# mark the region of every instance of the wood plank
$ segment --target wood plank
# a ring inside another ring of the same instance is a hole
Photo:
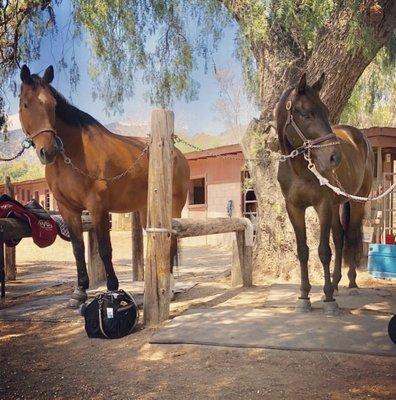
[[[131,219],[132,241],[132,277],[133,281],[144,281],[144,261],[143,238],[143,230],[142,225],[140,219],[140,215],[137,211],[131,213]]]
[[[4,244],[1,232],[0,230],[0,288],[0,298],[3,300],[5,297],[5,272],[4,267],[5,269],[4,260]]]
[[[144,323],[148,326],[156,325],[169,318],[170,292],[170,253],[171,237],[170,232],[150,232],[150,228],[157,228],[170,230],[172,225],[172,187],[173,155],[174,148],[172,138],[174,130],[174,115],[172,111],[164,110],[153,110],[151,120],[151,142],[149,152],[148,205],[147,234],[148,232],[146,259],[144,303]]]
[[[186,218],[178,218],[172,220],[172,228],[175,232],[178,238],[199,236],[224,233],[230,232],[245,231],[246,225],[245,219],[241,218],[211,218],[199,220]]]
[[[249,219],[244,218],[243,221],[245,225],[245,231],[236,231],[236,241],[234,242],[231,272],[231,283],[234,287],[241,284],[245,287],[251,287],[253,283],[253,226]]]
[[[106,281],[106,273],[104,265],[102,260],[99,254],[98,243],[96,235],[94,231],[90,230],[88,233],[88,238],[87,242],[88,248],[88,255],[87,270],[89,278],[91,288],[99,285]]]

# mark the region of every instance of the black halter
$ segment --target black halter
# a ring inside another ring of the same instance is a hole
[[[291,125],[297,133],[303,142],[302,146],[298,147],[299,148],[293,150],[288,158],[293,158],[299,155],[307,152],[313,148],[318,148],[325,147],[333,145],[339,145],[339,141],[336,135],[333,133],[311,140],[306,138],[306,137],[296,123],[292,114],[292,104],[291,100],[288,100],[285,107],[287,111],[287,118],[284,127],[284,132],[288,125]],[[329,140],[333,140],[334,142],[324,145],[320,145],[324,142]]]

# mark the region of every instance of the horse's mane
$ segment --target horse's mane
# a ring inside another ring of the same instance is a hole
[[[50,90],[56,101],[56,107],[55,112],[57,117],[58,117],[67,124],[73,126],[77,126],[82,127],[95,125],[96,126],[101,126],[100,122],[99,122],[93,117],[87,113],[79,109],[73,105],[61,94],[54,88],[50,84],[49,86]],[[33,87],[35,88],[39,86],[45,87],[47,85],[39,75],[33,74],[31,76]]]

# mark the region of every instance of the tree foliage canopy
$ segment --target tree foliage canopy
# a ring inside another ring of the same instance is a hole
[[[194,70],[202,59],[206,67],[212,63],[212,55],[226,27],[232,24],[237,28],[236,43],[236,54],[242,61],[246,86],[250,94],[259,104],[263,102],[263,91],[271,91],[274,86],[287,84],[296,72],[305,68],[309,59],[317,44],[318,34],[328,27],[335,13],[342,11],[353,15],[348,22],[349,26],[347,39],[352,52],[370,52],[372,28],[369,23],[382,11],[377,0],[348,0],[344,1],[326,0],[95,0],[69,0],[72,6],[72,16],[76,35],[88,34],[93,56],[88,70],[95,83],[95,95],[103,99],[110,110],[119,108],[123,100],[132,97],[136,79],[143,79],[148,89],[148,95],[152,103],[167,106],[175,99],[182,98],[189,100],[196,98],[199,84],[193,77]],[[1,1],[0,23],[1,31],[0,74],[3,84],[9,81],[21,61],[28,62],[38,57],[40,52],[40,42],[44,35],[56,29],[56,8],[63,0]],[[382,66],[387,62],[390,67],[374,70],[383,74],[393,74],[394,58],[385,54],[396,54],[395,48],[389,47],[376,62]],[[371,79],[370,86],[370,98],[378,98],[377,92],[385,90],[379,79]],[[74,78],[79,78],[75,63],[69,63],[73,69]],[[274,80],[268,79],[268,74],[273,74]],[[266,108],[270,104],[260,104]]]

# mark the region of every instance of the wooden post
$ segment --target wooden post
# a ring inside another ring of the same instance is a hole
[[[378,211],[382,211],[382,217],[380,223],[381,224],[377,226],[376,239],[376,243],[381,243],[381,234],[383,234],[385,238],[385,233],[383,228],[385,224],[384,223],[384,217],[385,217],[384,213],[383,200],[376,202],[375,214],[374,218],[377,218]],[[377,151],[377,167],[376,165],[377,173],[377,179],[376,183],[377,192],[378,190],[382,184],[382,148],[378,146]]]
[[[151,118],[151,142],[149,152],[148,198],[147,241],[144,302],[144,324],[149,325],[155,325],[169,318],[170,292],[170,255],[172,216],[172,193],[173,147],[172,135],[174,131],[174,115],[172,111],[164,110],[153,110]]]
[[[16,265],[16,247],[11,247],[5,246],[5,276],[6,280],[16,280],[16,272],[17,274]],[[7,176],[5,180],[5,193],[12,198],[15,198],[14,188],[12,184],[9,176]]]
[[[106,281],[106,274],[104,265],[102,260],[99,254],[98,247],[98,243],[95,232],[92,229],[88,231],[88,257],[87,270],[90,282],[90,287],[94,287]]]
[[[5,298],[5,273],[4,269],[5,265],[4,260],[4,244],[2,236],[2,234],[0,231],[0,287],[0,297],[2,302]]]
[[[252,269],[253,261],[252,263],[253,245],[253,227],[250,221],[246,217],[245,222],[245,231],[236,231],[236,241],[233,246],[233,252],[231,272],[231,285],[234,287],[241,284],[245,287],[252,287]]]
[[[139,212],[136,211],[131,213],[131,220],[132,242],[132,277],[133,281],[144,281],[144,266],[143,243],[143,235]]]

